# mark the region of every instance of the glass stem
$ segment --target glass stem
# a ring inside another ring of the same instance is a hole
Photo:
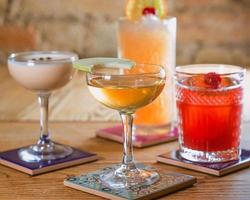
[[[38,96],[38,101],[40,105],[40,139],[38,143],[42,144],[46,144],[50,143],[50,137],[48,129],[48,113],[49,99],[50,93],[39,93]]]
[[[129,170],[134,169],[136,169],[135,162],[134,164],[133,149],[132,133],[133,119],[133,114],[120,112],[122,113],[120,113],[121,116],[124,130],[123,139],[123,149],[124,147],[123,154],[123,159],[122,163],[123,167],[124,167]]]

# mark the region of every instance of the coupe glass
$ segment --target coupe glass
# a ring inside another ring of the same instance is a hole
[[[132,138],[133,136],[132,130],[134,113],[137,109],[147,105],[155,100],[160,94],[164,87],[166,76],[164,68],[158,65],[142,64],[137,64],[130,69],[124,69],[105,67],[101,67],[93,68],[92,72],[87,74],[87,79],[88,87],[92,95],[101,103],[108,107],[119,111],[122,121],[124,129],[123,142],[123,158],[122,163],[118,166],[116,170],[110,173],[104,174],[101,176],[101,180],[106,184],[113,188],[124,188],[133,186],[138,184],[143,185],[149,185],[154,183],[159,180],[159,176],[157,172],[153,170],[149,170],[141,165],[135,164],[133,154]],[[156,109],[155,112],[159,112]]]
[[[15,53],[11,54],[8,59],[8,65],[9,71],[12,77],[21,85],[27,89],[35,92],[38,96],[38,101],[40,105],[40,138],[36,144],[19,150],[19,157],[23,160],[27,162],[40,162],[54,160],[63,158],[71,154],[74,151],[68,146],[57,144],[51,141],[49,132],[48,127],[48,113],[49,97],[52,91],[61,87],[68,83],[72,78],[73,72],[73,62],[79,58],[76,54],[70,52],[48,51],[34,51],[30,52]]]

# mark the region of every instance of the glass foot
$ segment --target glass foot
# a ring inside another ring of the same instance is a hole
[[[143,165],[138,165],[133,169],[127,169],[125,165],[119,165],[115,171],[113,171],[109,172],[100,176],[101,181],[106,185],[115,189],[126,188],[130,188],[134,186],[146,186],[151,185],[158,181],[160,178],[159,174],[148,167],[147,167]]]
[[[180,150],[180,156],[188,160],[195,162],[213,163],[220,162],[226,162],[234,160],[237,160],[239,156],[239,150],[238,148],[234,148],[222,151],[209,152],[203,151],[193,150],[182,146]]]
[[[53,160],[60,159],[64,158],[69,155],[72,154],[73,150],[71,147],[53,143],[54,142],[50,142],[48,143],[39,143],[35,145],[30,146],[26,148],[20,149],[18,153],[21,160],[28,162],[40,162]]]

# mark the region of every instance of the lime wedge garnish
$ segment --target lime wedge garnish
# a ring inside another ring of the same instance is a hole
[[[96,65],[96,67],[113,68],[117,68],[128,69],[132,68],[135,64],[136,63],[132,61],[127,59],[114,58],[104,57],[93,57],[95,58],[90,58],[82,59],[78,60],[73,63],[73,67],[79,70],[81,70],[87,72],[91,72]]]

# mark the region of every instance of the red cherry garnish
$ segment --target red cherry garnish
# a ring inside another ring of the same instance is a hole
[[[217,89],[221,83],[222,79],[221,79],[220,75],[214,72],[209,72],[211,73],[207,73],[204,77],[204,82],[212,88],[215,89]]]
[[[155,8],[153,7],[145,7],[143,10],[142,14],[145,15],[153,14],[154,16],[156,13]]]

